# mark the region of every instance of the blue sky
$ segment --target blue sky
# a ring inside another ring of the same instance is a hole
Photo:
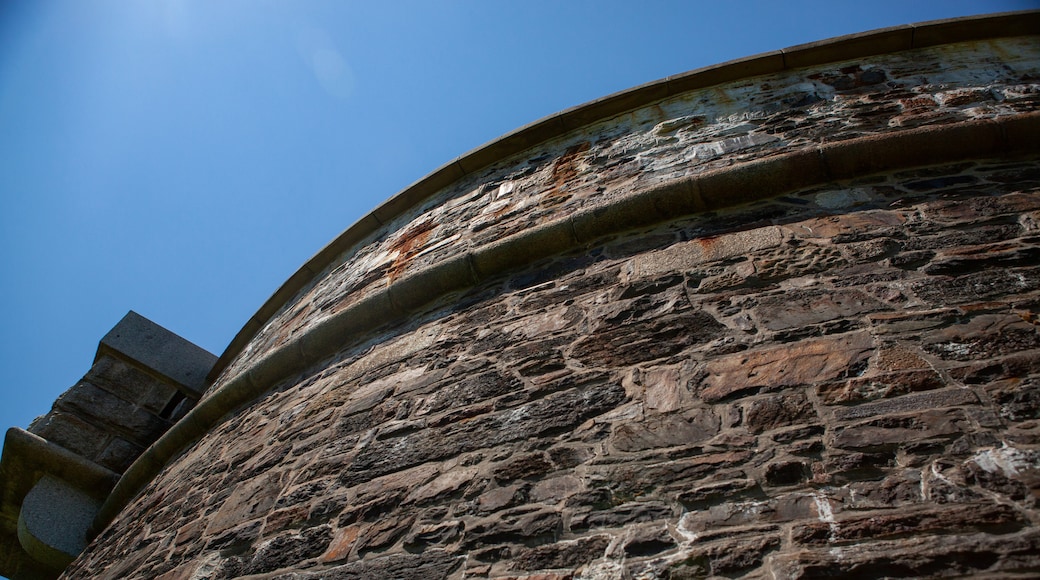
[[[452,158],[517,127],[567,107],[675,73],[796,44],[881,27],[956,16],[1040,7],[1037,1],[972,1],[696,2],[524,1],[334,2],[239,0],[62,1],[6,0],[0,3],[0,300],[0,427],[26,426],[89,369],[99,339],[131,308],[217,355],[270,294],[325,243],[385,199]]]

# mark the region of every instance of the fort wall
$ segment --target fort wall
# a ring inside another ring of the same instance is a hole
[[[1036,573],[1040,569],[1037,491],[1040,487],[1040,150],[1040,42],[1014,28],[1038,19],[1032,14],[886,30],[761,56],[647,85],[544,120],[450,163],[364,218],[305,266],[247,326],[221,359],[202,401],[130,466],[95,520],[98,538],[65,572],[68,578],[612,578],[910,576]]]

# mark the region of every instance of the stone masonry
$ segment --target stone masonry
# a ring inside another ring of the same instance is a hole
[[[169,449],[139,492],[127,481],[148,470],[135,464],[121,482],[132,498],[65,573],[66,578],[509,578],[535,580],[599,578],[1029,577],[1040,574],[1040,156],[1040,44],[1036,36],[995,37],[799,65],[635,103],[623,114],[595,119],[452,179],[416,204],[377,209],[371,231],[302,273],[305,279],[221,361],[203,400],[157,446]],[[666,210],[678,191],[695,191],[698,209],[650,219],[633,212],[602,228],[615,209],[645,198]],[[984,157],[946,153],[947,148],[976,147],[991,128],[1002,144]],[[845,171],[839,160],[846,149],[858,152]],[[448,280],[441,291],[416,280]],[[453,263],[468,264],[459,283]]]
[[[0,466],[0,574],[19,580],[53,578],[85,548],[89,528],[99,508],[123,472],[195,404],[205,388],[205,377],[216,361],[215,356],[132,311],[101,339],[91,370],[56,400],[51,410],[33,421],[27,431],[12,427],[6,434]]]

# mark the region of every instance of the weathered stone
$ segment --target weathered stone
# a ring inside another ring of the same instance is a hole
[[[823,464],[824,473],[829,477],[839,481],[843,480],[876,479],[888,468],[895,464],[895,456],[891,453],[880,452],[874,453],[850,452],[852,453],[831,453],[825,460]]]
[[[674,411],[683,408],[689,393],[682,381],[679,370],[675,368],[660,368],[640,373],[635,381],[641,386],[643,391],[642,398],[647,409],[663,413]]]
[[[781,543],[780,537],[775,534],[757,538],[742,538],[723,541],[709,547],[699,548],[689,551],[684,559],[669,570],[669,578],[690,578],[710,576],[728,576],[741,573],[761,565],[766,555],[779,547]]]
[[[966,389],[949,389],[938,391],[930,391],[905,395],[901,397],[857,405],[852,407],[835,409],[834,413],[837,420],[851,420],[880,415],[888,415],[956,406],[980,404],[978,398],[974,392]]]
[[[170,426],[166,421],[138,407],[133,403],[126,401],[91,384],[81,381],[64,393],[55,403],[55,408],[80,417],[110,432],[116,433],[131,441],[143,445],[148,445]]]
[[[304,560],[317,557],[323,553],[332,537],[331,528],[327,525],[307,529],[300,532],[292,532],[279,535],[262,543],[253,554],[245,570],[246,574],[254,574],[267,572],[299,564]]]
[[[929,369],[886,373],[854,378],[846,381],[829,383],[817,387],[817,393],[824,404],[842,404],[894,397],[911,393],[942,388],[945,384],[937,372]]]
[[[264,517],[274,504],[283,485],[281,473],[272,472],[239,484],[212,518],[207,528],[207,534],[214,535],[248,521]]]
[[[972,20],[912,27],[753,59],[733,65],[754,75],[733,80],[730,65],[687,76],[644,88],[551,118],[453,163],[387,204],[305,266],[235,341],[202,409],[178,429],[204,426],[199,439],[156,462],[170,461],[69,571],[70,577],[255,578],[570,578],[1028,576],[1040,568],[1037,515],[1040,353],[1038,340],[1040,208],[1035,140],[1040,72],[1034,37],[1016,35],[1037,16],[1017,15],[997,21],[1005,37],[993,38]],[[914,38],[913,56],[871,43]],[[162,419],[169,406],[157,398],[137,407]],[[707,75],[728,81],[687,90]],[[974,40],[932,47],[947,36]],[[89,384],[109,392],[102,372]],[[821,63],[837,49],[843,63]]]
[[[1020,351],[1031,350],[1040,348],[1040,335],[1035,326],[1014,315],[982,315],[972,318],[970,322],[953,326],[928,336],[925,340],[924,348],[946,360],[962,361],[994,358]]]
[[[374,551],[384,550],[398,541],[411,527],[415,520],[415,515],[408,515],[398,518],[386,518],[377,520],[370,525],[361,528],[357,539],[354,543],[353,549],[360,555],[368,551]]]
[[[681,415],[647,416],[642,422],[619,425],[613,434],[612,443],[615,448],[624,452],[635,452],[653,448],[695,444],[705,441],[719,432],[719,418],[707,409],[697,409]]]
[[[670,520],[676,514],[672,506],[658,502],[630,502],[608,510],[596,511],[586,514],[580,514],[573,517],[570,522],[570,530],[579,530],[623,527],[634,523],[665,520]]]
[[[851,492],[850,497],[842,499],[848,508],[862,509],[869,508],[878,509],[917,504],[923,500],[922,494],[921,475],[915,470],[905,470],[894,474],[880,481],[858,482],[848,486]]]
[[[624,388],[608,384],[589,386],[583,390],[571,390],[553,394],[509,411],[500,412],[484,419],[415,433],[393,442],[375,442],[360,453],[340,479],[345,485],[353,485],[421,463],[453,457],[462,453],[511,441],[526,439],[540,434],[578,425],[585,419],[602,413],[620,404],[625,398]]]
[[[954,409],[948,410],[936,410],[932,409],[913,415],[887,416],[845,427],[841,427],[835,430],[832,443],[836,448],[860,450],[878,449],[940,436],[947,436],[968,430],[967,420],[962,411]]]
[[[571,496],[583,489],[583,485],[580,479],[575,476],[567,476],[555,477],[542,480],[533,486],[530,491],[529,496],[532,501],[543,503],[554,503]]]
[[[783,347],[751,351],[725,356],[709,362],[705,368],[706,376],[701,383],[701,397],[707,402],[716,402],[733,396],[750,393],[763,389],[771,390],[783,387],[820,383],[844,376],[855,376],[859,371],[859,365],[868,358],[873,347],[869,333],[852,333],[838,337],[804,341]]]
[[[446,545],[450,543],[460,536],[464,525],[461,521],[452,521],[439,524],[424,525],[406,536],[404,540],[404,546],[410,550],[414,550],[429,545]]]
[[[681,272],[692,269],[700,264],[745,255],[753,251],[778,246],[783,240],[782,231],[776,227],[767,227],[711,237],[706,237],[684,243],[677,244],[665,250],[640,256],[630,266],[628,275],[635,279],[657,276],[662,273]]]
[[[616,325],[610,324],[595,330],[587,337],[576,342],[571,352],[571,356],[590,366],[620,367],[672,356],[689,346],[706,343],[718,337],[725,328],[707,313],[700,311],[663,316],[646,321]]]
[[[756,434],[779,427],[797,425],[813,421],[816,417],[811,404],[801,392],[787,394],[769,395],[755,399],[746,405],[744,411],[746,424],[749,431]]]
[[[910,289],[923,300],[938,307],[950,304],[979,301],[1003,295],[1010,295],[1036,288],[1040,283],[1040,272],[1035,268],[1017,268],[1013,269],[978,272],[955,277],[938,276],[934,278],[917,281],[911,284]]]
[[[434,384],[428,387],[432,392],[418,407],[415,414],[420,415],[432,414],[450,408],[457,408],[521,390],[522,386],[518,380],[512,377],[503,375],[497,372],[490,372],[471,376],[465,376],[458,380],[453,376],[448,381]]]
[[[170,382],[160,380],[136,367],[119,360],[109,355],[102,355],[97,358],[90,370],[84,377],[85,381],[98,386],[110,392],[119,392],[125,398],[136,403],[155,415],[161,415],[178,389]]]
[[[493,475],[498,481],[507,482],[518,479],[536,477],[540,476],[551,470],[553,466],[545,454],[539,453],[534,453],[515,458],[495,469]]]
[[[515,514],[504,513],[475,522],[467,526],[463,541],[466,547],[470,548],[512,542],[522,543],[527,542],[543,543],[548,539],[557,537],[562,523],[562,518],[558,512],[550,510],[540,510],[535,512]]]
[[[701,455],[693,458],[646,465],[633,465],[595,470],[596,480],[615,482],[617,492],[625,494],[639,494],[659,486],[679,482],[690,482],[703,478],[720,469],[740,465],[749,460],[752,454],[748,451],[729,451],[725,452]]]
[[[685,513],[679,522],[678,527],[682,532],[698,534],[715,531],[723,527],[731,527],[789,522],[814,517],[816,513],[816,501],[814,497],[806,494],[788,494],[776,498],[759,500],[730,501],[714,505],[703,511]]]
[[[864,516],[843,518],[835,522],[818,522],[795,526],[791,539],[797,543],[809,545],[846,542],[866,538],[881,538],[914,534],[937,533],[953,533],[969,531],[988,531],[992,533],[1012,533],[1027,523],[1015,509],[1000,504],[986,505],[969,505],[949,506],[942,510],[922,510],[909,513],[903,510],[896,514],[883,512]]]
[[[676,546],[676,542],[669,532],[666,526],[658,525],[636,527],[627,527],[626,532],[627,540],[624,545],[624,555],[629,558],[638,558],[650,556],[672,549]]]
[[[808,479],[810,471],[808,467],[804,462],[798,461],[786,461],[771,463],[767,466],[765,473],[765,480],[769,485],[776,486],[784,486],[796,484]]]
[[[333,580],[365,580],[373,578],[395,578],[403,580],[425,580],[446,579],[463,564],[464,557],[449,554],[442,550],[427,550],[419,554],[395,554],[370,558],[312,573],[307,572],[283,576],[275,576],[272,580],[278,579],[291,580],[295,578],[321,578]]]
[[[814,550],[801,550],[773,558],[770,571],[782,577],[799,578],[828,578],[848,576],[885,574],[890,577],[931,577],[943,575],[984,576],[987,570],[1018,571],[1028,575],[1035,566],[1037,549],[1040,545],[1040,534],[1033,533],[1017,536],[976,534],[952,536],[948,535],[913,535],[892,540],[875,541],[859,545],[829,546]],[[957,550],[950,550],[951,542],[957,542]]]
[[[36,419],[30,426],[30,432],[34,433],[81,456],[93,459],[99,455],[105,448],[111,436],[105,430],[95,426],[71,413],[66,413],[56,409],[43,416]]]
[[[527,491],[530,486],[529,484],[516,483],[516,484],[493,488],[482,494],[477,499],[477,505],[480,513],[488,513],[522,504],[527,498]]]
[[[756,317],[767,330],[778,330],[797,328],[831,320],[855,316],[884,308],[878,301],[856,290],[835,290],[822,288],[817,290],[807,289],[791,290],[775,296],[769,296],[759,300],[754,312]]]
[[[513,561],[513,566],[520,570],[535,570],[567,568],[573,568],[592,561],[602,556],[609,543],[609,538],[605,536],[593,536],[572,541],[568,541],[522,550]]]
[[[994,384],[986,388],[1000,406],[1000,416],[1011,421],[1022,421],[1030,419],[1040,419],[1040,381],[1034,380],[1021,381],[1017,380],[1011,380]]]
[[[761,493],[755,481],[748,479],[741,479],[703,485],[681,493],[676,498],[691,511],[707,508],[712,504],[752,495],[760,495]]]
[[[108,468],[115,472],[120,473],[124,472],[132,463],[145,450],[140,446],[118,437],[113,437],[98,456],[96,460],[98,464]]]
[[[478,470],[474,468],[456,467],[445,472],[426,484],[414,489],[405,499],[406,502],[414,502],[421,505],[433,501],[437,501],[457,493],[460,489],[469,484],[478,473]]]

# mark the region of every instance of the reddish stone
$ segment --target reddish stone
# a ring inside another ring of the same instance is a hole
[[[705,370],[707,375],[701,383],[700,395],[706,402],[717,402],[732,396],[756,391],[760,389],[774,390],[782,387],[822,383],[842,376],[853,375],[859,371],[858,366],[868,358],[874,346],[869,333],[857,332],[831,338],[807,340],[780,347],[744,352],[725,356],[707,363]]]

